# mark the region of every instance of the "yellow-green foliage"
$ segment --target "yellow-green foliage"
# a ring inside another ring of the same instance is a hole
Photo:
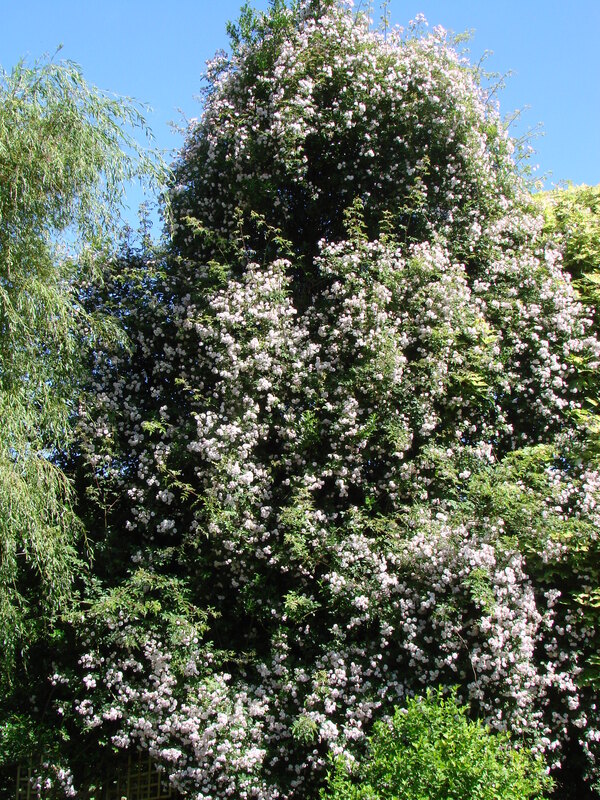
[[[560,237],[563,245],[563,262],[565,267],[575,280],[583,301],[594,306],[597,315],[600,304],[600,185],[594,186],[581,185],[539,194],[534,198],[542,206],[545,220],[545,232],[552,238]]]
[[[342,759],[337,760],[328,776],[327,786],[321,793],[321,800],[460,800],[532,800],[543,797],[552,784],[545,773],[542,759],[536,759],[526,751],[513,749],[506,734],[492,734],[480,721],[469,721],[465,708],[458,705],[455,694],[445,698],[441,692],[428,691],[426,696],[408,700],[406,708],[397,709],[390,722],[376,722],[369,744],[368,756],[363,763],[352,768]]]

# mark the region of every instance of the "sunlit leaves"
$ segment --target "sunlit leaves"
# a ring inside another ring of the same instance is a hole
[[[116,338],[115,324],[86,309],[84,300],[89,280],[97,280],[119,225],[124,182],[137,177],[156,183],[163,171],[156,159],[134,140],[134,130],[146,130],[140,108],[132,102],[110,96],[86,84],[76,65],[45,62],[30,67],[21,61],[11,73],[0,71],[0,459],[2,603],[0,607],[1,679],[10,681],[15,651],[35,642],[34,629],[43,629],[43,621],[62,609],[71,591],[76,561],[74,547],[80,526],[73,512],[70,486],[56,463],[70,439],[71,420],[79,406],[88,350],[99,337]]]

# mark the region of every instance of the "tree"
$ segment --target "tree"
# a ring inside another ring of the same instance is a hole
[[[600,315],[600,187],[581,185],[538,194],[534,199],[543,212],[545,238],[560,245],[563,267],[571,277],[577,294],[591,320],[594,333],[598,337]],[[597,360],[583,357],[578,360],[577,371],[579,406],[575,413],[584,438],[585,461],[596,468],[600,462],[600,418],[598,404],[598,375]],[[590,626],[597,630],[600,621],[598,617],[600,590],[600,578],[596,564],[597,555],[595,547],[579,543],[571,551],[571,555],[577,562],[575,573],[587,575],[584,584],[576,595],[577,603],[588,619]],[[588,679],[598,684],[600,659],[596,653],[590,657],[587,666]]]
[[[534,199],[541,208],[544,216],[544,232],[549,241],[560,242],[564,269],[569,273],[582,303],[592,314],[594,329],[597,335],[600,305],[600,186],[594,187],[583,185],[578,187],[570,186],[563,189],[537,194]],[[585,393],[584,414],[597,408],[596,403],[597,387],[593,370],[582,364],[580,371],[581,390]],[[598,428],[596,424],[591,428]]]
[[[600,260],[600,187],[582,185],[569,187],[539,194],[534,199],[543,207],[545,228],[549,236],[562,238],[562,250],[564,265],[571,276],[576,280],[586,302],[594,303],[598,308],[598,293],[593,288],[599,284],[598,267]]]
[[[96,506],[86,506],[90,539],[101,543],[88,624],[73,632],[81,661],[61,677],[60,708],[74,707],[70,720],[90,742],[148,749],[184,795],[286,798],[316,796],[329,753],[359,756],[374,721],[389,717],[401,699],[437,683],[450,688],[495,730],[510,729],[514,740],[545,754],[551,767],[578,770],[558,791],[591,792],[600,727],[596,693],[587,671],[597,650],[597,634],[577,598],[596,582],[599,474],[579,418],[582,363],[596,381],[600,352],[592,323],[561,264],[561,241],[550,239],[511,159],[512,144],[475,71],[441,30],[377,33],[340,3],[314,0],[289,7],[276,0],[264,16],[247,11],[232,29],[233,55],[210,64],[203,117],[191,130],[173,174],[171,240],[151,280],[105,292],[135,345],[131,352],[97,348],[94,355],[95,404],[80,425],[75,467],[79,485],[93,490]],[[166,596],[176,596],[177,613],[164,614]],[[123,253],[124,263],[133,268],[144,254]]]
[[[60,465],[60,457],[71,440],[71,423],[81,399],[88,351],[101,333],[107,335],[113,322],[85,310],[86,287],[100,275],[98,265],[115,239],[125,182],[137,177],[158,178],[161,167],[126,131],[146,127],[140,110],[133,102],[110,96],[86,84],[78,67],[69,63],[44,62],[29,68],[23,61],[10,73],[0,72],[0,586],[0,684],[5,689],[14,677],[15,664],[24,665],[22,656],[57,613],[66,609],[77,570],[77,546],[83,530],[74,512],[72,491]]]

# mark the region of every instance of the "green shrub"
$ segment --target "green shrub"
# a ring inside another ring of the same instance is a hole
[[[328,776],[326,788],[321,792],[321,800],[451,800],[535,800],[551,789],[551,779],[546,775],[542,759],[533,757],[529,752],[513,749],[507,734],[493,733],[479,721],[468,720],[466,708],[458,705],[454,694],[446,698],[440,690],[408,701],[406,708],[397,709],[391,721],[376,723],[369,741],[369,752],[365,761],[352,770],[343,758],[338,758]]]

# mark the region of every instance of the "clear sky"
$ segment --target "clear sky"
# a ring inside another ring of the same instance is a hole
[[[513,73],[500,97],[502,114],[527,107],[515,132],[519,135],[542,122],[545,135],[533,141],[538,174],[549,188],[560,181],[600,184],[600,0],[399,0],[390,0],[391,23],[404,25],[422,11],[431,25],[439,24],[454,31],[475,30],[469,46],[474,61],[487,50],[494,51],[487,61],[488,70]],[[0,0],[0,63],[7,71],[24,55],[31,61],[64,45],[59,56],[79,63],[87,80],[106,90],[135,98],[152,106],[148,119],[159,147],[168,153],[181,145],[181,136],[173,132],[167,123],[199,116],[201,109],[194,97],[199,92],[205,61],[219,48],[227,49],[226,21],[237,18],[241,0],[9,0]],[[373,16],[380,16],[380,0],[372,0]],[[254,7],[265,9],[269,0],[256,0]]]

